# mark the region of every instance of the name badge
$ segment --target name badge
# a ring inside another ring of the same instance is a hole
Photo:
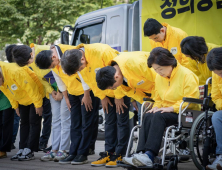
[[[95,71],[95,73],[99,72],[97,71],[100,70],[100,68],[97,68],[93,71]]]
[[[18,87],[14,84],[11,86],[12,91],[13,90],[17,90]]]
[[[177,54],[177,47],[172,47],[171,49],[171,53],[174,55]]]
[[[144,80],[141,80],[141,81],[136,84],[139,85],[140,85],[144,83]]]

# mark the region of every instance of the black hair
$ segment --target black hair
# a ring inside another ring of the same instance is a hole
[[[12,54],[15,62],[21,67],[26,66],[24,65],[28,65],[28,62],[31,57],[31,54],[29,54],[33,51],[32,50],[29,46],[25,45],[17,45],[19,46],[15,46],[12,50]]]
[[[116,69],[112,66],[107,66],[105,67],[104,67],[99,70],[98,71],[96,74],[96,79],[98,88],[102,90],[108,89],[108,88],[113,86],[116,81],[115,82],[114,76],[116,72]]]
[[[157,47],[153,49],[150,53],[150,55],[147,61],[147,64],[149,68],[151,68],[153,64],[157,64],[161,66],[172,66],[173,68],[177,66],[177,61],[171,52],[167,49],[161,47]]]
[[[12,54],[12,52],[13,48],[17,45],[13,44],[12,45],[8,45],[5,50],[6,56],[7,59],[9,63],[15,62],[14,61]]]
[[[51,67],[52,61],[53,63],[51,56],[52,58],[52,51],[50,50],[44,50],[40,52],[39,52],[36,57],[35,62],[37,66],[41,69],[49,69],[50,65]]]
[[[205,63],[205,59],[206,60],[204,55],[208,53],[208,48],[206,44],[205,39],[202,37],[194,36],[190,36],[183,39],[180,44],[182,53],[186,55],[190,55],[191,58],[196,61],[203,63]]]
[[[156,20],[152,18],[148,18],[144,24],[143,31],[144,29],[144,36],[150,36],[154,34],[158,34],[160,33],[160,29],[163,28],[163,25]]]
[[[76,49],[71,49],[73,50],[66,50],[61,59],[61,64],[62,68],[65,72],[66,74],[71,75],[76,73],[79,69],[82,64],[81,65],[82,52],[81,54],[80,50]]]
[[[207,63],[209,70],[213,71],[216,70],[222,70],[222,47],[218,47],[220,48],[215,48],[210,51],[207,56]]]

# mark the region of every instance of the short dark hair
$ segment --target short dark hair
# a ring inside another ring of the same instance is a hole
[[[37,66],[41,69],[49,69],[50,65],[51,67],[52,61],[53,63],[51,56],[52,58],[52,51],[50,50],[44,50],[40,52],[39,52],[36,57],[35,62]]]
[[[66,50],[61,59],[61,64],[62,68],[66,74],[71,75],[75,74],[79,69],[82,64],[81,63],[82,54],[79,49],[74,49],[70,50]]]
[[[116,69],[112,66],[107,66],[105,67],[104,67],[99,70],[98,71],[96,74],[96,79],[98,88],[102,90],[104,90],[108,88],[109,87],[113,86],[113,85],[116,81],[115,82],[114,76],[116,72]]]
[[[161,66],[172,66],[173,68],[177,66],[177,61],[171,52],[167,49],[161,47],[157,47],[153,49],[150,53],[150,55],[147,61],[148,67],[151,68],[153,64],[157,64]]]
[[[28,65],[28,62],[31,57],[31,54],[29,54],[33,51],[32,50],[29,46],[25,45],[17,45],[19,46],[15,46],[12,50],[12,54],[15,62],[21,67]]]
[[[202,37],[194,36],[190,36],[183,39],[180,44],[182,53],[186,55],[190,55],[191,58],[196,61],[203,63],[205,63],[205,59],[206,60],[204,55],[208,53],[208,48],[206,44],[205,39]]]
[[[144,24],[143,31],[144,29],[144,36],[150,36],[154,34],[158,34],[160,33],[160,29],[163,28],[163,25],[156,20],[152,18],[148,18]]]
[[[5,50],[6,56],[7,59],[9,63],[15,62],[14,61],[12,53],[13,48],[17,45],[13,44],[12,45],[8,45]]]
[[[218,47],[220,48],[215,48],[210,51],[207,56],[207,63],[209,70],[213,71],[216,70],[222,70],[222,47]]]

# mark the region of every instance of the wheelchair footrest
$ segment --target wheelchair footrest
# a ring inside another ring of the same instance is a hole
[[[134,170],[139,170],[148,169],[152,170],[157,169],[159,170],[163,169],[163,165],[155,163],[153,166],[153,168],[151,168],[146,166],[142,166],[138,167],[126,164],[125,164],[121,161],[117,161],[117,166],[120,167],[129,169]]]

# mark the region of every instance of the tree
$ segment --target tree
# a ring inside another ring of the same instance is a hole
[[[69,24],[74,25],[76,18],[85,13],[100,9],[102,0],[38,0],[0,0],[1,4],[0,11],[0,47],[2,47],[7,43],[16,43],[18,39],[24,44],[28,45],[32,42],[38,44],[46,44],[53,43],[57,39],[58,39],[63,26]],[[113,4],[113,0],[103,0],[103,7],[112,6]]]

